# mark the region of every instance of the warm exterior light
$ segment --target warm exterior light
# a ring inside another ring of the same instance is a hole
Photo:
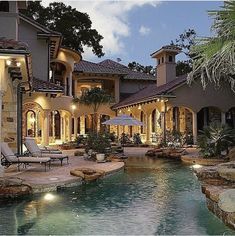
[[[34,123],[35,122],[35,118],[33,117],[28,120],[32,123]]]
[[[128,108],[128,112],[130,112],[130,108]]]
[[[138,109],[141,110],[141,105],[140,106],[139,104]]]
[[[119,113],[121,113],[121,110],[119,110]]]
[[[16,62],[16,66],[19,67],[21,66],[21,62]]]
[[[164,102],[164,99],[161,99],[161,102]]]
[[[158,102],[161,100],[158,98],[157,101]]]
[[[49,201],[51,201],[55,199],[55,196],[53,194],[49,193],[48,193],[44,196],[44,200]]]
[[[73,111],[74,110],[76,109],[76,105],[73,105],[71,106]]]
[[[12,64],[11,60],[6,60],[6,65],[9,66]]]
[[[192,167],[194,168],[192,169],[197,169],[202,167],[202,165],[196,164],[195,163]]]

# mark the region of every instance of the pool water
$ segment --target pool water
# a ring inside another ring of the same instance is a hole
[[[180,163],[170,161],[156,160],[149,158],[130,158],[127,162],[127,169],[123,172],[96,182],[48,194],[41,194],[13,203],[8,202],[0,205],[0,234],[75,234],[86,235],[103,234],[110,235],[117,234],[125,235],[129,234],[136,235],[180,234],[191,235],[199,234],[208,235],[235,234],[211,213],[207,210],[204,196],[202,195],[198,181],[189,166],[184,166]]]

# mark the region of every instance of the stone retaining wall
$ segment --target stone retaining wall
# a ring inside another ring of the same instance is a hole
[[[205,194],[207,206],[209,210],[213,213],[227,225],[233,229],[235,229],[235,200],[234,202],[235,194],[235,182],[227,179],[222,178],[218,170],[220,166],[225,164],[221,164],[216,166],[210,167],[205,167],[194,170],[201,184],[202,188],[202,193]]]

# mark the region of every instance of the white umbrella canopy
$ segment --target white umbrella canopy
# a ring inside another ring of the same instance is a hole
[[[109,125],[113,125],[128,126],[143,126],[144,124],[140,121],[128,115],[122,114],[124,115],[120,115],[106,121],[101,124]]]

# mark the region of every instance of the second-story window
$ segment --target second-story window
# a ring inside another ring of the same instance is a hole
[[[9,12],[9,2],[7,1],[0,1],[0,12]]]
[[[169,62],[173,62],[173,57],[171,56],[169,56]]]

